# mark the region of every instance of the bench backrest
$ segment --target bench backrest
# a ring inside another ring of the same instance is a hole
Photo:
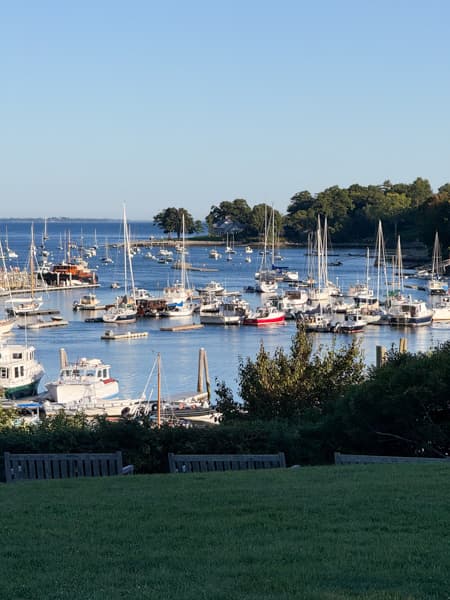
[[[446,462],[450,464],[450,459],[444,458],[413,457],[393,456],[360,455],[348,454],[343,454],[338,452],[334,452],[335,465],[346,464],[361,464],[396,463],[429,463]]]
[[[16,454],[5,452],[4,456],[5,462],[5,477],[7,483],[22,480],[33,480],[104,476],[121,475],[123,471],[122,464],[122,453],[118,451],[114,453],[84,453],[62,454]]]
[[[204,455],[194,455],[169,453],[168,457],[169,461],[169,469],[171,473],[200,472],[219,471],[238,470],[280,468],[284,468],[286,465],[284,452],[274,454],[226,454]]]

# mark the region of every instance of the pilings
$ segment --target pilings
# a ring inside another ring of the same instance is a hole
[[[376,347],[376,367],[379,368],[385,363],[386,359],[387,352],[386,347],[378,345]],[[407,338],[400,338],[399,343],[399,353],[407,353]]]

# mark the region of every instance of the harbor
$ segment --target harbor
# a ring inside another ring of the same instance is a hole
[[[42,299],[41,314],[26,319],[28,325],[35,319],[57,314],[68,324],[63,327],[53,326],[13,328],[12,333],[2,339],[10,343],[27,343],[33,345],[45,371],[40,388],[41,393],[46,382],[55,378],[59,371],[58,348],[65,347],[71,356],[98,356],[113,366],[124,396],[135,397],[144,389],[149,368],[158,352],[163,358],[162,387],[167,395],[177,395],[195,387],[197,352],[202,347],[207,352],[212,385],[211,397],[213,401],[215,381],[224,381],[238,395],[237,376],[240,358],[254,358],[262,342],[267,351],[272,352],[277,348],[289,348],[296,325],[295,319],[264,327],[220,326],[202,325],[199,311],[187,317],[164,317],[158,316],[165,303],[162,299],[164,288],[180,279],[180,272],[155,260],[148,259],[143,251],[134,253],[132,264],[136,288],[148,291],[149,297],[142,299],[143,310],[138,311],[135,322],[125,325],[103,323],[103,310],[73,310],[74,304],[90,291],[95,295],[100,306],[112,306],[117,296],[124,293],[123,283],[117,290],[111,285],[121,281],[123,268],[123,250],[119,247],[108,248],[112,263],[103,262],[106,240],[119,239],[120,225],[117,221],[95,225],[98,244],[96,255],[86,259],[98,278],[98,284],[43,288],[37,292]],[[265,295],[245,290],[255,286],[255,273],[259,268],[261,257],[256,247],[250,263],[246,251],[247,244],[237,245],[232,260],[210,258],[211,244],[185,244],[188,251],[186,259],[193,265],[203,269],[215,268],[214,280],[220,283],[231,297],[247,303],[252,311],[269,299]],[[366,365],[376,364],[376,347],[382,346],[388,349],[399,346],[400,339],[406,337],[409,352],[423,352],[450,339],[450,322],[445,320],[416,328],[368,325],[362,332],[350,334],[360,341]],[[329,266],[329,279],[346,293],[352,285],[366,281],[366,252],[360,248],[332,249],[334,266]],[[8,223],[10,245],[14,244],[19,258],[8,263],[8,271],[24,270],[29,246],[29,223]],[[298,273],[301,280],[307,273],[308,257],[306,248],[287,247],[281,249],[281,264]],[[405,294],[432,304],[440,300],[426,293],[427,279],[415,278],[413,269],[405,271]],[[58,262],[62,258],[57,246],[60,237],[68,227],[67,223],[49,223],[48,260]],[[333,343],[348,344],[352,338],[342,333],[334,335],[324,332],[311,333],[314,348]],[[212,279],[208,270],[189,272],[189,284],[192,289],[207,289]],[[147,223],[131,223],[134,240],[144,236],[150,246],[149,234],[157,235],[158,231]],[[72,224],[71,238],[76,240],[76,228],[83,229],[86,246],[92,245],[94,234],[93,223]],[[300,291],[287,282],[280,282],[277,294],[294,292],[301,297]],[[122,343],[106,343],[102,338],[108,330],[114,331],[110,340],[123,340]],[[20,290],[21,295],[31,292],[31,288]],[[196,304],[201,294],[193,292]],[[9,294],[4,290],[2,299],[7,300]],[[19,321],[23,326],[25,318],[19,316]],[[376,281],[371,273],[371,282]]]

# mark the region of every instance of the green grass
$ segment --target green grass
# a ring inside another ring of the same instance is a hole
[[[450,550],[449,469],[447,465],[375,465],[348,467],[322,467],[233,473],[139,476],[23,483],[0,486],[1,514],[0,590],[2,599],[112,600],[149,598],[187,600],[279,600],[295,598],[337,600],[359,598],[370,599],[450,599]]]

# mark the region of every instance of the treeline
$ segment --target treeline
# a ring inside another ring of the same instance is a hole
[[[419,240],[432,247],[434,236],[437,230],[444,249],[450,247],[450,182],[443,185],[434,193],[428,180],[418,178],[410,184],[385,182],[380,185],[362,186],[356,183],[346,188],[332,186],[316,194],[304,190],[293,195],[288,204],[285,215],[273,210],[277,235],[292,243],[306,243],[309,233],[316,229],[318,215],[327,216],[328,228],[333,243],[362,244],[374,242],[378,221],[382,221],[386,242],[393,247],[399,234],[405,242]],[[210,236],[223,237],[225,231],[233,231],[236,240],[248,240],[257,239],[263,231],[267,213],[272,214],[271,207],[263,203],[250,207],[245,199],[235,199],[212,206],[205,219]],[[181,232],[181,215],[184,213],[186,232],[192,233],[201,231],[201,222],[193,220],[190,214],[184,209],[169,208],[154,217],[154,221],[168,234],[173,233],[179,236]]]

